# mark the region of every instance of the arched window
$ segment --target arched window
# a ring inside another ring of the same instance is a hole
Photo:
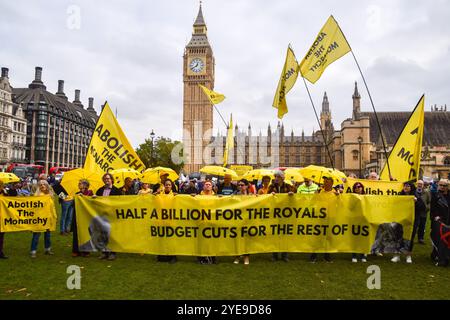
[[[353,160],[358,160],[359,154],[360,153],[356,150],[353,150],[352,152]]]
[[[448,156],[444,158],[444,165],[450,165],[450,156]]]

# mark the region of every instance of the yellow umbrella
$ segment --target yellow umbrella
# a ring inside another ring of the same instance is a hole
[[[239,176],[238,176],[236,172],[230,169],[224,167],[218,166],[206,166],[202,168],[201,167],[200,172],[211,175],[220,176],[224,176],[227,174],[231,175],[234,180],[238,179]]]
[[[347,176],[341,171],[337,169],[331,169],[334,174],[342,180],[345,181],[347,178]]]
[[[284,170],[285,180],[291,180],[297,182],[302,182],[304,181],[304,177],[302,175],[299,170],[301,170],[298,168],[286,168],[288,169]]]
[[[137,179],[141,177],[141,174],[136,170],[129,168],[124,168],[120,169],[117,169],[110,172],[113,175],[114,179],[114,185],[119,188],[123,186],[126,178]]]
[[[265,176],[269,176],[272,180],[274,177],[274,172],[273,170],[265,169],[253,169],[244,174],[243,177],[244,178],[250,181],[257,180],[263,180],[261,179]]]
[[[168,179],[173,180],[171,181],[177,180],[179,176],[173,169],[165,167],[156,167],[154,168],[150,168],[144,171],[144,172],[141,176],[141,181],[145,183],[153,184],[157,184],[160,183],[160,175],[164,173],[165,173],[169,174]]]
[[[62,176],[61,184],[69,195],[73,196],[77,192],[79,191],[78,185],[80,180],[86,180],[90,183],[89,189],[95,193],[99,188],[103,186],[102,175],[98,173],[89,171],[83,168],[79,168],[77,169],[71,170],[64,173],[63,178]]]
[[[327,176],[332,178],[334,183],[332,184],[335,185],[342,184],[342,181],[337,174],[331,169],[320,166],[311,165],[304,168],[299,169],[299,172],[304,176],[302,177],[310,179],[313,181],[320,184],[323,184],[323,176]]]
[[[5,184],[17,182],[20,182],[21,180],[20,178],[13,173],[1,172],[0,173],[0,181],[1,181]]]

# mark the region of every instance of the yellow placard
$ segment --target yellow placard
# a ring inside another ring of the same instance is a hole
[[[275,252],[355,252],[368,253],[375,238],[377,227],[382,223],[396,222],[402,224],[406,240],[411,237],[414,212],[414,201],[412,196],[393,197],[385,196],[360,196],[352,194],[345,194],[338,196],[331,194],[294,195],[279,194],[275,195],[215,197],[217,196],[159,195],[101,197],[93,198],[76,196],[76,206],[79,242],[81,251],[98,250],[109,250],[120,252],[205,256],[220,256]]]
[[[364,187],[364,191],[366,195],[397,195],[402,191],[403,187],[403,183],[395,181],[374,180],[348,178],[347,177],[344,187],[344,192],[348,193],[352,193],[352,188],[355,183],[360,182]]]
[[[394,179],[401,182],[416,181],[419,176],[419,171],[422,147],[422,143],[424,126],[424,96],[422,96],[402,131],[389,156],[388,160],[391,173],[391,177],[390,177],[388,168],[386,163],[380,175],[380,179],[389,180],[392,177]]]
[[[30,231],[39,232],[48,230],[53,231],[56,229],[56,212],[52,196],[33,196],[31,197],[0,197],[0,232]]]
[[[278,110],[277,118],[281,119],[288,111],[286,100],[286,96],[291,89],[294,85],[297,79],[298,75],[298,63],[296,59],[295,55],[291,47],[288,47],[286,57],[285,63],[280,78],[274,98],[272,106]]]
[[[93,172],[101,174],[117,169],[128,168],[134,169],[140,172],[145,169],[145,166],[136,153],[126,137],[109,106],[106,102],[104,107],[97,122],[96,127],[92,135],[90,144],[87,153],[84,165],[84,169]]]
[[[315,83],[320,78],[326,67],[349,52],[352,51],[344,35],[338,25],[333,16],[330,16],[326,23],[320,31],[314,42],[300,64],[300,72],[303,77],[312,83]]]

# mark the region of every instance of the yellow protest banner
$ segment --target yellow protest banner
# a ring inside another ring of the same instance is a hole
[[[286,58],[285,62],[276,91],[272,106],[278,110],[278,118],[281,119],[288,111],[286,100],[287,93],[291,90],[295,83],[297,79],[298,75],[298,63],[296,59],[295,55],[290,45],[287,50]]]
[[[0,197],[0,232],[30,231],[39,232],[49,230],[54,231],[56,227],[56,212],[52,196],[33,196],[31,197]]]
[[[231,116],[230,114],[230,121],[228,125],[227,135],[225,148],[224,153],[223,162],[223,166],[226,167],[228,163],[229,152],[233,147],[234,149],[233,127],[232,114]]]
[[[354,184],[358,182],[364,186],[364,191],[366,195],[398,195],[403,188],[403,183],[395,181],[374,180],[347,178],[344,187],[344,192],[348,193],[352,193],[352,189]]]
[[[419,171],[422,147],[424,124],[424,95],[423,95],[416,106],[401,133],[390,154],[388,159],[391,173],[393,179],[403,182],[412,181],[416,181],[419,175]],[[389,172],[386,164],[379,177],[384,180],[390,180]]]
[[[303,77],[312,83],[315,83],[320,78],[326,67],[349,52],[352,51],[345,37],[333,16],[330,16],[326,23],[320,31],[314,42],[300,64],[300,72]]]
[[[85,170],[102,174],[116,169],[127,168],[135,169],[140,172],[145,169],[145,165],[140,159],[129,142],[121,128],[107,102],[106,102],[97,122],[96,127],[92,135],[90,144],[87,153],[84,165]]]
[[[277,194],[278,195],[214,197],[216,196],[158,195],[107,197],[75,197],[79,243],[81,251],[109,250],[120,252],[127,252],[157,254],[222,256],[271,252],[355,252],[368,253],[375,238],[378,226],[383,223],[397,222],[403,225],[404,238],[409,239],[411,235],[414,212],[414,201],[412,196],[393,197],[383,196],[361,196],[353,194],[345,194],[338,196],[331,194],[291,195]]]
[[[209,89],[202,85],[199,85],[200,87],[213,105],[215,105],[221,103],[225,98],[225,96],[224,95],[213,91]]]

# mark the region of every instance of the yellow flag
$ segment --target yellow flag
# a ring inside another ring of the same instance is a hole
[[[400,182],[415,181],[417,180],[419,173],[424,125],[424,96],[422,96],[401,133],[390,154],[388,159],[392,178]],[[380,175],[380,179],[385,180],[390,180],[388,169],[386,163]]]
[[[225,96],[224,95],[213,91],[209,89],[202,85],[199,85],[210,101],[213,105],[215,105],[221,103],[225,98]]]
[[[292,49],[288,46],[285,62],[273,102],[273,107],[278,109],[278,118],[281,119],[288,111],[286,100],[286,95],[291,89],[294,85],[297,79],[298,75],[298,63],[296,59],[295,55]]]
[[[233,128],[232,115],[230,115],[230,121],[228,127],[226,142],[223,161],[223,166],[226,167],[228,163],[229,150],[233,148],[234,147]]]
[[[312,83],[315,83],[320,78],[326,67],[350,51],[352,51],[345,37],[333,16],[330,16],[316,38],[310,49],[300,64],[300,72],[303,77]]]
[[[94,131],[92,135],[91,140],[84,164],[84,169],[102,174],[116,169],[127,168],[131,168],[141,172],[145,166],[133,149],[121,128],[107,102],[106,102],[98,120]]]

